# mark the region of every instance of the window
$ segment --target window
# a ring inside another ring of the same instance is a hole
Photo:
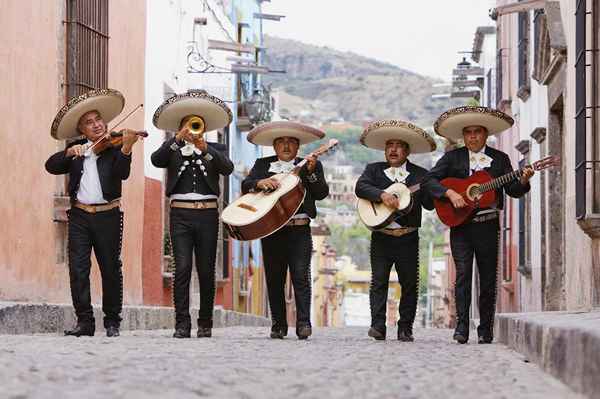
[[[518,251],[519,255],[518,260],[518,271],[526,277],[531,277],[531,262],[530,258],[531,250],[530,246],[531,228],[531,220],[530,216],[531,212],[531,198],[529,194],[527,194],[518,199],[518,218],[519,222],[518,231]],[[524,140],[518,146],[524,157],[519,163],[519,168],[523,168],[528,164],[529,152],[529,142]]]
[[[492,80],[492,69],[490,69],[487,74],[486,81],[486,106],[492,108],[492,85],[493,87]]]
[[[518,87],[519,87],[517,95],[520,98],[524,101],[528,99],[530,92],[529,63],[529,42],[530,28],[529,11],[518,13]]]
[[[575,64],[576,86],[575,97],[576,107],[575,111],[576,125],[576,154],[575,178],[576,186],[576,217],[580,220],[585,219],[588,213],[600,213],[600,145],[600,138],[597,133],[598,93],[596,88],[599,63],[597,62],[598,52],[597,36],[598,26],[598,0],[578,0],[576,7],[576,45]]]
[[[500,104],[503,98],[503,49],[501,46],[502,42],[501,39],[500,28],[498,28],[497,33],[497,45],[498,51],[497,49],[496,64],[496,107],[500,107]]]
[[[67,95],[69,99],[92,89],[108,87],[108,0],[91,0],[85,1],[67,0]]]

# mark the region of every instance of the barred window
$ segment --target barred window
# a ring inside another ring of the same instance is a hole
[[[92,89],[101,88],[106,88],[108,83],[108,14],[109,0],[67,0],[67,83],[67,95],[69,99]]]
[[[517,95],[520,98],[525,102],[529,96],[530,92],[529,63],[529,42],[530,28],[529,11],[518,13],[518,87],[519,87]]]
[[[575,111],[576,125],[575,155],[576,161],[575,172],[576,194],[576,219],[585,219],[588,213],[600,213],[600,207],[600,138],[597,132],[598,94],[596,90],[599,64],[597,60],[598,54],[598,0],[578,0],[576,7],[576,44],[575,65],[576,85],[575,96],[576,107]]]

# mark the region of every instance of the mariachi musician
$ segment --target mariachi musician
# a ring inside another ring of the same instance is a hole
[[[453,338],[460,344],[468,343],[469,336],[469,311],[471,299],[472,271],[474,256],[478,267],[480,283],[479,311],[480,315],[480,324],[477,329],[479,344],[490,344],[493,340],[493,329],[496,300],[499,234],[499,213],[503,208],[504,200],[503,191],[511,197],[518,198],[530,191],[529,180],[534,170],[528,167],[524,171],[519,180],[513,181],[498,189],[496,194],[497,202],[493,207],[480,209],[465,223],[451,228],[450,235],[451,250],[456,268],[455,294],[456,300],[457,323]],[[464,140],[464,147],[447,152],[427,175],[424,185],[426,190],[435,198],[449,200],[455,209],[464,208],[467,204],[461,194],[441,184],[441,180],[450,177],[463,179],[478,171],[484,170],[495,178],[513,171],[508,154],[486,145],[489,135],[497,135],[510,128],[514,122],[511,117],[500,111],[484,107],[465,106],[452,109],[442,114],[435,123],[434,128],[437,134],[453,141]]]
[[[212,333],[215,289],[215,265],[219,224],[218,205],[217,201],[220,194],[219,180],[221,176],[228,176],[233,170],[233,165],[227,154],[227,148],[223,144],[207,142],[203,133],[223,128],[231,123],[232,117],[231,111],[224,102],[202,90],[191,90],[184,94],[175,95],[165,101],[155,112],[153,122],[157,128],[168,131],[177,132],[175,136],[166,140],[151,156],[152,165],[161,168],[167,168],[167,179],[165,193],[170,199],[170,233],[175,263],[174,289],[175,325],[174,338],[191,338],[191,318],[189,312],[189,291],[194,253],[200,288],[200,306],[197,324],[197,338],[211,337]]]
[[[315,201],[326,198],[330,190],[325,180],[322,164],[313,157],[307,157],[307,163],[300,171],[299,176],[306,191],[306,195],[304,201],[296,213],[285,226],[261,240],[268,293],[273,323],[270,336],[275,339],[283,339],[287,334],[288,329],[284,289],[288,267],[290,272],[292,284],[294,289],[297,313],[296,334],[299,339],[307,339],[312,333],[310,321],[311,288],[310,267],[312,248],[312,239],[309,220],[316,217]],[[270,177],[276,174],[291,172],[302,159],[296,156],[300,146],[323,138],[325,133],[317,129],[297,123],[285,121],[265,123],[257,127],[248,134],[247,140],[255,145],[272,146],[276,155],[264,158],[257,159],[249,174],[242,182],[242,193],[265,191],[271,191],[278,188],[280,184],[277,180]]]
[[[123,284],[122,265],[120,257],[123,231],[123,214],[120,209],[122,181],[129,178],[132,148],[139,136],[138,132],[127,129],[121,132],[120,145],[115,145],[107,131],[107,124],[122,112],[125,100],[122,94],[116,90],[102,89],[90,91],[72,99],[58,112],[51,126],[51,136],[58,140],[72,139],[84,135],[82,139],[71,142],[66,149],[51,156],[45,164],[46,170],[53,175],[69,174],[69,192],[71,207],[68,213],[69,274],[72,299],[78,323],[74,329],[65,331],[65,335],[78,336],[93,336],[95,332],[95,322],[91,300],[89,275],[91,267],[91,252],[93,248],[100,269],[102,280],[102,307],[104,314],[104,326],[108,337],[119,337],[123,296]]]
[[[418,230],[421,225],[422,207],[431,210],[433,206],[431,198],[418,189],[412,196],[412,205],[408,213],[396,216],[390,224],[372,233],[370,254],[372,273],[370,289],[371,327],[367,335],[377,340],[384,340],[386,336],[386,311],[391,265],[395,266],[402,291],[399,307],[398,340],[406,342],[414,342],[413,325],[416,313],[418,293],[419,259],[419,237]],[[386,161],[368,164],[356,184],[355,192],[357,196],[375,203],[383,203],[390,208],[399,209],[399,197],[383,190],[398,182],[410,187],[420,183],[426,174],[427,170],[409,161],[407,156],[412,153],[427,153],[435,150],[436,145],[433,139],[423,130],[411,123],[398,120],[386,120],[373,123],[366,128],[359,141],[366,147],[384,151]]]

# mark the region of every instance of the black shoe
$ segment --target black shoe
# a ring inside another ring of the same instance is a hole
[[[270,337],[273,339],[283,339],[286,335],[287,337],[288,328],[287,326],[283,326],[279,324],[274,324],[271,329]]]
[[[413,333],[412,335],[412,330],[407,328],[399,328],[398,331],[398,340],[404,342],[413,342],[414,340]]]
[[[306,326],[302,326],[298,327],[296,332],[298,339],[303,340],[307,339],[311,334],[312,336],[312,330],[311,326],[305,325]]]
[[[77,324],[77,326],[71,330],[64,330],[64,335],[67,336],[74,336],[78,337],[83,336],[94,336],[95,330],[95,326],[92,324]]]
[[[373,338],[376,340],[384,340],[386,339],[386,335],[385,331],[383,332],[373,327],[371,327],[368,332],[368,336]]]
[[[106,336],[109,337],[116,337],[120,336],[120,334],[119,327],[115,326],[110,326],[106,328]]]
[[[191,336],[191,334],[190,329],[186,328],[176,328],[176,330],[174,334],[173,335],[174,338],[190,338]]]
[[[460,344],[466,344],[468,341],[468,334],[458,330],[456,330],[452,338]]]
[[[492,344],[493,338],[494,337],[488,336],[479,336],[478,339],[478,344]]]
[[[207,338],[212,336],[212,329],[208,327],[198,327],[197,333],[197,337],[200,338],[207,337]]]

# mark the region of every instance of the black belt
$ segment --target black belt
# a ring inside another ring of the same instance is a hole
[[[499,213],[497,212],[493,212],[491,213],[485,214],[478,216],[473,217],[469,222],[472,223],[478,223],[485,222],[491,220],[497,219],[499,217]]]

